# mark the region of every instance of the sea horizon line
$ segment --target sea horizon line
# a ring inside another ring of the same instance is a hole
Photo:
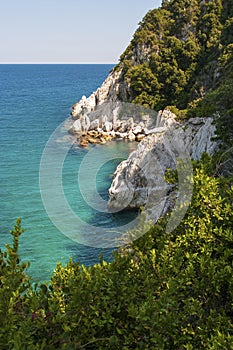
[[[37,65],[63,65],[61,64],[68,65],[105,65],[115,65],[118,63],[116,62],[0,62],[0,65]]]

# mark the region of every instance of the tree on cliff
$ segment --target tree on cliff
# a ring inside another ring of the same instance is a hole
[[[130,102],[141,104],[157,110],[173,105],[180,110],[179,116],[209,116],[217,114],[222,118],[218,119],[220,135],[226,139],[233,134],[232,119],[233,100],[230,96],[233,77],[233,16],[233,1],[216,0],[212,1],[194,0],[172,0],[162,2],[162,7],[148,12],[140,24],[130,44],[121,57],[117,69],[122,69],[122,79],[127,82]],[[140,88],[146,82],[144,92]]]

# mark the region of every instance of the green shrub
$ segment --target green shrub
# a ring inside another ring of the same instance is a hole
[[[154,226],[147,229],[147,233],[122,250],[115,252],[113,262],[107,263],[101,260],[99,264],[87,268],[71,261],[65,266],[58,265],[48,285],[33,286],[25,273],[26,265],[20,262],[17,251],[18,238],[22,231],[19,220],[12,234],[14,238],[13,247],[7,246],[7,253],[1,253],[1,293],[0,306],[1,314],[0,343],[1,349],[146,349],[231,349],[233,345],[232,303],[233,299],[233,231],[233,189],[230,179],[217,178],[212,160],[205,155],[202,164],[195,162],[194,191],[192,202],[184,219],[174,231],[168,234],[166,228],[168,217],[162,219]],[[176,181],[171,172],[168,176],[172,182]]]

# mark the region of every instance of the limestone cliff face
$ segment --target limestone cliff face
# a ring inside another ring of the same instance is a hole
[[[83,95],[82,99],[72,106],[71,114],[73,119],[77,119],[84,115],[88,115],[90,112],[94,111],[96,107],[101,105],[107,102],[114,102],[118,101],[118,95],[121,83],[120,80],[121,74],[121,70],[117,71],[116,70],[112,70],[106,79],[100,87],[87,98]],[[121,90],[125,90],[122,87],[121,85]],[[121,91],[123,94],[127,92]]]
[[[199,159],[204,152],[212,155],[218,145],[212,139],[215,133],[215,127],[212,123],[212,118],[194,118],[184,123],[177,122],[173,114],[165,111],[158,119],[157,130],[155,129],[153,134],[148,136],[139,144],[137,148],[129,157],[129,158],[121,163],[116,170],[112,184],[109,190],[109,209],[113,211],[125,209],[144,207],[147,218],[155,221],[166,212],[173,207],[177,193],[173,191],[173,186],[168,184],[163,178],[168,168],[176,169],[177,161],[182,158],[185,163],[191,159]],[[166,127],[162,127],[159,123],[159,119],[166,123]],[[191,168],[187,171],[192,172]]]

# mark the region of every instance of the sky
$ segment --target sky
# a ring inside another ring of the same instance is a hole
[[[148,10],[161,6],[161,0],[85,0],[0,0],[0,63],[117,63],[120,56],[128,45],[139,23]]]

